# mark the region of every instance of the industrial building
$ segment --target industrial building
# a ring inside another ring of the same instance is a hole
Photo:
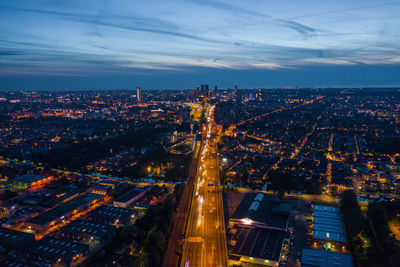
[[[25,227],[33,230],[36,232],[43,232],[47,230],[51,226],[55,225],[61,221],[67,219],[73,215],[86,209],[92,205],[103,199],[102,195],[90,193],[86,193],[61,204],[58,206],[45,212],[40,214],[25,222]]]
[[[289,242],[291,234],[287,231],[292,210],[292,204],[282,201],[274,196],[260,193],[257,194],[251,193],[245,196],[230,219],[229,224],[232,238],[229,242],[230,246],[229,265],[246,266],[250,264],[269,266],[278,266],[280,261],[284,242]]]
[[[14,178],[12,181],[11,186],[15,188],[22,189],[33,189],[42,187],[46,185],[51,182],[54,178],[53,176],[42,175],[32,174],[27,174]]]
[[[283,243],[286,239],[288,243],[290,238],[290,233],[281,230],[277,230],[262,228],[254,228],[250,226],[236,226],[231,231],[233,237],[231,240],[232,249],[229,257],[229,266],[236,265],[240,266],[244,263],[248,263],[269,266],[277,266],[281,255]]]
[[[304,267],[354,267],[351,254],[333,252],[328,250],[308,249],[303,249],[301,259],[301,266]]]
[[[115,234],[116,227],[109,225],[88,221],[78,219],[74,221],[63,227],[59,230],[59,234],[62,238],[66,238],[74,240],[99,244],[99,243],[103,244],[109,242]]]
[[[258,228],[265,228],[286,231],[289,225],[289,221],[292,209],[292,204],[284,202],[274,196],[261,193],[256,194],[254,193],[250,193],[245,196],[230,219],[229,223],[231,228],[234,225],[248,225],[250,224]]]
[[[66,240],[62,240],[49,237],[45,237],[38,242],[30,251],[30,252],[34,258],[42,262],[47,262],[52,264],[56,263],[60,263],[71,264],[76,261],[81,257],[87,255],[89,252],[89,246],[87,245],[74,242]]]
[[[24,250],[34,245],[35,243],[35,239],[33,234],[17,231],[10,229],[2,227],[0,227],[0,246],[1,246],[7,249],[12,250],[10,249]]]
[[[319,241],[323,243],[322,245],[329,249],[330,249],[332,245],[344,246],[346,243],[346,239],[344,231],[339,207],[318,205],[314,205],[313,210],[313,238],[315,241]]]
[[[136,217],[137,217],[137,212],[133,210],[125,208],[115,207],[106,205],[102,205],[94,210],[90,212],[89,212],[87,216],[89,221],[93,221],[101,223],[119,225],[123,225],[127,223],[132,219]]]
[[[144,188],[134,188],[121,196],[113,202],[113,205],[116,207],[127,208],[134,203],[139,200],[147,194],[150,190],[150,188],[142,189]]]
[[[113,188],[111,185],[100,184],[96,184],[90,188],[90,192],[97,194],[108,195],[112,194]]]

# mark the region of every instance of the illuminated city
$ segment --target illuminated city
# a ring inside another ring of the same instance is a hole
[[[399,2],[365,0],[343,1],[230,1],[226,0],[118,1],[37,1],[19,0],[0,4],[0,46],[0,266],[143,267],[295,267],[400,267],[400,39]]]

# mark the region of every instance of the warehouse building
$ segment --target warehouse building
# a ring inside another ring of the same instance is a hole
[[[114,226],[87,221],[78,219],[65,226],[60,229],[59,234],[61,237],[70,239],[76,241],[80,241],[99,244],[103,244],[108,242],[112,239],[115,234],[116,229]]]
[[[87,255],[89,252],[89,246],[87,245],[74,242],[66,240],[62,240],[49,237],[45,237],[38,242],[30,251],[33,257],[37,260],[44,263],[46,262],[52,264],[59,263],[63,263],[69,265],[75,262],[81,257]]]
[[[25,227],[33,230],[36,232],[44,232],[50,227],[59,223],[64,220],[70,218],[71,216],[88,208],[92,205],[102,200],[104,196],[97,194],[89,193],[85,193],[66,202],[37,216],[32,218],[25,222]]]
[[[262,228],[258,228],[239,226],[236,225],[230,232],[234,234],[231,240],[232,250],[229,257],[229,266],[242,266],[247,264],[251,264],[267,266],[278,266],[281,255],[284,240],[289,242],[290,234],[285,231]]]
[[[114,188],[110,185],[100,184],[96,184],[90,188],[90,192],[98,194],[106,195],[110,195],[112,193],[113,189]]]
[[[313,237],[314,241],[322,242],[322,246],[326,247],[326,249],[330,249],[334,246],[339,246],[341,247],[346,245],[346,239],[343,226],[339,207],[319,205],[314,205],[313,210]]]
[[[2,227],[0,227],[0,246],[1,246],[9,250],[16,249],[21,251],[26,249],[34,245],[35,243],[35,239],[33,234],[17,231],[10,229]]]
[[[275,266],[279,265],[284,245],[290,241],[290,233],[287,231],[292,209],[292,203],[283,202],[274,196],[260,193],[256,194],[255,193],[246,194],[229,221],[230,231],[232,238],[228,241],[232,249],[229,255],[229,266],[246,266],[250,265],[261,266]]]
[[[90,212],[89,212],[87,216],[89,221],[93,221],[106,224],[120,225],[124,225],[130,221],[132,219],[137,217],[137,212],[133,210],[125,208],[115,207],[106,205],[102,205],[94,210]]]
[[[258,228],[265,228],[286,231],[289,225],[289,221],[292,209],[292,204],[284,202],[274,196],[261,193],[255,194],[254,192],[246,195],[245,196],[230,219],[229,223],[231,228],[234,225],[248,225],[250,224]]]
[[[150,188],[142,189],[144,188],[134,188],[121,196],[116,200],[112,204],[116,207],[127,208],[131,205],[145,196],[150,190]]]
[[[31,189],[40,188],[46,185],[51,182],[54,178],[53,176],[43,175],[31,174],[27,174],[14,178],[12,181],[11,186],[15,188],[22,189]]]
[[[328,250],[308,249],[303,249],[301,259],[301,266],[304,267],[354,267],[351,254],[333,252]]]

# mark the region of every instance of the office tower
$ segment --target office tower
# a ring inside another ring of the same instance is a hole
[[[209,85],[205,85],[205,95],[209,97],[210,96],[210,92]]]
[[[136,95],[138,104],[139,102],[140,104],[142,99],[141,92],[141,88],[139,87],[137,87],[137,94]]]
[[[216,85],[214,88],[215,93],[218,89],[218,87]]]
[[[204,85],[201,85],[201,94],[204,95]]]
[[[237,87],[238,89],[237,84],[235,81],[234,90],[236,96],[238,94]]]
[[[200,89],[198,85],[196,87],[196,93],[199,94],[199,91]]]

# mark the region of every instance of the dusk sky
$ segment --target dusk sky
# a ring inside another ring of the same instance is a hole
[[[3,0],[0,5],[0,89],[130,89],[140,86],[145,89],[167,89],[192,88],[198,84],[207,83],[211,86],[230,87],[236,82],[242,87],[375,86],[400,86],[400,1],[344,0],[328,1],[306,0],[302,1],[222,0],[173,0],[143,1],[121,0],[112,1],[76,0]]]

